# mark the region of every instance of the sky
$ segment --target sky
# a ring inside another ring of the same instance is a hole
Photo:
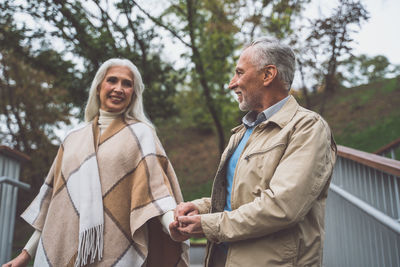
[[[383,55],[387,57],[392,64],[400,64],[400,0],[362,0],[370,14],[370,19],[362,24],[361,30],[352,36],[356,42],[353,45],[354,49],[353,52],[355,55],[366,54],[370,56]],[[306,12],[313,16],[318,15],[320,10],[325,16],[330,14],[328,11],[336,5],[337,1],[331,0],[313,0],[309,8]]]
[[[368,23],[364,26],[359,34],[357,39],[359,44],[356,51],[373,55],[378,54],[386,55],[391,63],[400,64],[400,29],[399,31],[400,23],[400,0],[369,0],[365,2],[367,7],[371,14],[371,17]]]

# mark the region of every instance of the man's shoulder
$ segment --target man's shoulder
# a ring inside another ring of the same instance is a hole
[[[329,125],[325,119],[318,113],[301,106],[300,105],[292,121],[298,127],[302,125],[305,126],[309,125],[313,125],[315,129],[324,130],[330,132],[331,130]]]
[[[231,129],[231,134],[235,134],[239,132],[241,130],[245,128],[244,124],[243,123]]]
[[[316,121],[325,121],[323,117],[318,113],[312,110],[306,108],[302,106],[299,106],[295,116],[296,117],[299,119],[311,120]]]

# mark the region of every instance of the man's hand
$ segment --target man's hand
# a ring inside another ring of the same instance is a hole
[[[177,222],[177,218],[180,216],[193,215],[199,214],[199,210],[198,209],[193,203],[189,202],[181,202],[176,208],[174,214],[174,218]]]
[[[199,215],[195,215],[191,216],[179,216],[178,218],[179,226],[177,229],[183,234],[192,237],[203,237],[205,236],[201,225],[201,216]]]
[[[10,261],[2,265],[2,267],[23,267],[27,266],[31,258],[31,257],[27,252],[26,250],[22,250],[22,251],[17,257]]]

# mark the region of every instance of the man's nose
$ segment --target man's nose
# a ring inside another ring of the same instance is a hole
[[[237,80],[234,78],[236,77],[232,78],[232,79],[229,84],[228,87],[230,90],[235,89],[237,86]]]

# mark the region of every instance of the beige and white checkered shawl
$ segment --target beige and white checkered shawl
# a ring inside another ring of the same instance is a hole
[[[42,232],[35,258],[35,266],[74,266],[78,252],[78,241],[80,214],[75,197],[80,194],[85,194],[81,188],[77,193],[72,185],[74,176],[81,170],[91,168],[96,165],[86,165],[93,162],[97,163],[103,201],[104,229],[104,240],[103,257],[88,266],[188,266],[188,248],[186,244],[172,241],[169,236],[162,231],[162,227],[157,217],[176,207],[176,204],[182,201],[182,197],[175,173],[156,135],[155,131],[143,123],[135,121],[127,121],[121,117],[114,120],[100,137],[96,118],[93,123],[88,124],[69,133],[63,142],[42,187],[38,195],[21,216],[34,227]]]

